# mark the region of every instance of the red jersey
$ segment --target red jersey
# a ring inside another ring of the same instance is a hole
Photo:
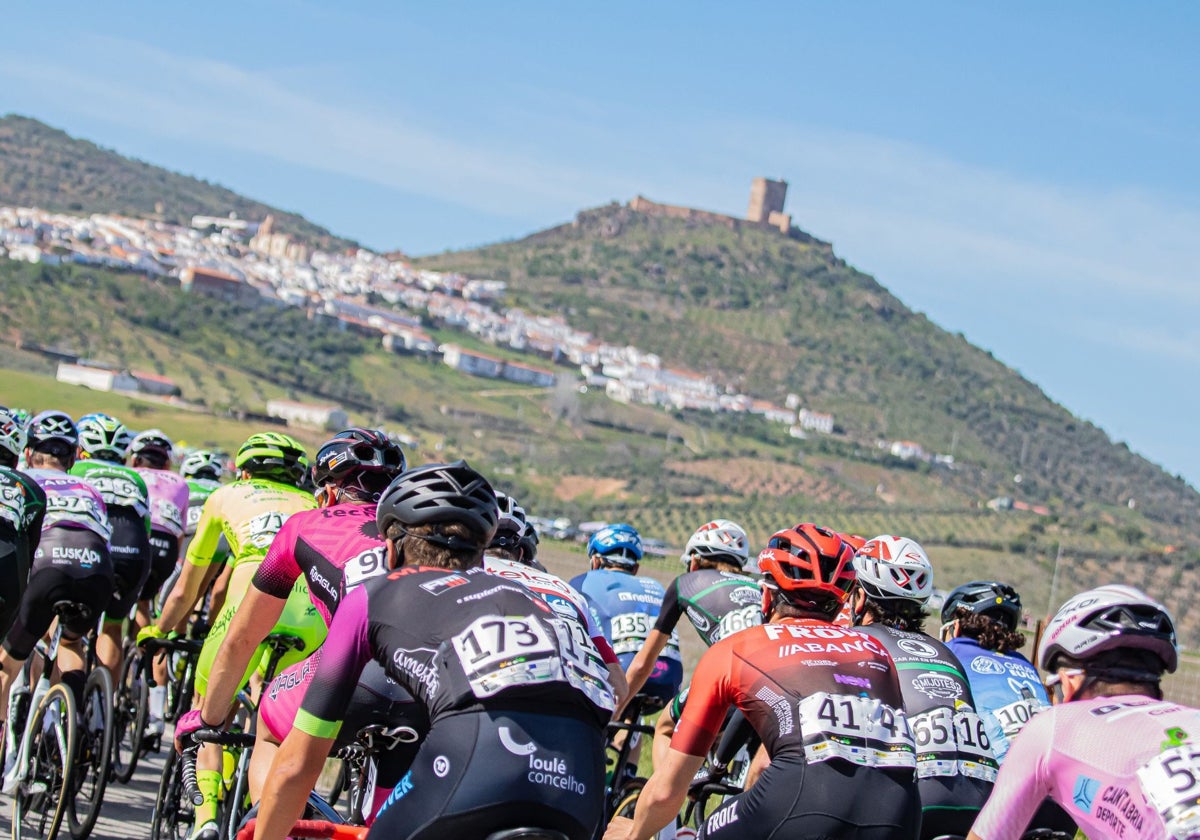
[[[702,657],[692,678],[689,696],[672,740],[672,748],[691,755],[704,755],[713,743],[730,703],[741,709],[763,741],[770,756],[800,755],[809,763],[839,758],[858,765],[915,770],[915,745],[904,711],[901,689],[891,657],[880,642],[860,632],[821,621],[791,618],[741,631],[714,644]]]

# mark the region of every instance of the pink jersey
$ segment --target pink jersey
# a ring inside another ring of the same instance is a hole
[[[297,579],[306,577],[310,597],[328,625],[341,600],[351,591],[369,578],[387,572],[386,545],[379,535],[375,522],[376,506],[347,503],[295,513],[286,520],[274,538],[253,580],[253,585],[266,594],[285,600]]]
[[[557,614],[581,622],[606,663],[610,664],[618,662],[602,630],[598,628],[584,596],[566,582],[554,575],[523,564],[485,554],[484,567],[486,571],[521,584],[551,606]]]
[[[187,480],[178,474],[168,471],[138,467],[137,471],[145,483],[149,494],[151,525],[152,530],[161,531],[178,538],[184,535],[187,522],[187,514],[189,506],[190,490]]]
[[[1007,754],[990,797],[972,828],[984,840],[1006,840],[1020,837],[1029,820],[1047,795],[1064,808],[1088,837],[1140,840],[1193,836],[1200,826],[1200,710],[1141,696],[1128,695],[1069,702],[1041,711],[1019,733]]]

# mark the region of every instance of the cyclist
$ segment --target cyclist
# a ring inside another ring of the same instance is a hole
[[[933,568],[923,548],[912,539],[883,535],[868,541],[856,552],[853,563],[856,578],[848,599],[856,627],[885,646],[898,670],[903,700],[916,743],[918,787],[922,806],[921,838],[933,838],[945,835],[964,836],[990,792],[996,776],[997,764],[980,717],[975,710],[970,685],[957,658],[944,644],[924,634],[925,605],[933,592]]]
[[[145,481],[149,495],[151,524],[150,541],[152,556],[151,570],[141,590],[138,602],[136,625],[139,629],[147,625],[151,618],[151,601],[174,572],[179,561],[180,541],[184,534],[190,493],[189,486],[185,478],[169,470],[174,444],[161,430],[151,429],[134,436],[129,448],[129,463]],[[159,655],[154,662],[155,686],[149,690],[147,735],[156,736],[163,733],[167,678],[166,655]]]
[[[131,614],[151,569],[150,520],[149,496],[145,482],[135,469],[124,465],[132,436],[123,423],[109,415],[94,413],[81,417],[78,424],[78,458],[70,471],[96,488],[104,499],[112,532],[110,548],[115,578],[111,602],[105,612],[102,632],[97,641],[97,658],[115,675],[120,675],[124,652],[122,637],[124,622]]]
[[[111,531],[103,498],[94,487],[68,472],[77,454],[78,434],[70,416],[58,411],[43,411],[30,421],[24,454],[29,476],[41,487],[46,504],[40,539],[33,557],[28,583],[17,607],[16,617],[0,651],[0,719],[7,721],[9,691],[18,672],[55,619],[54,606],[59,601],[70,601],[90,609],[97,618],[112,598],[113,569],[107,546]],[[85,662],[81,639],[95,624],[95,619],[80,618],[65,622],[56,662],[63,683],[81,700],[85,682]],[[6,739],[4,793],[14,793],[17,784],[15,739]]]
[[[1002,763],[1013,738],[1035,713],[1049,705],[1049,700],[1036,669],[1018,650],[1025,644],[1025,636],[1016,630],[1021,611],[1021,599],[1011,585],[995,581],[973,581],[958,587],[947,596],[942,609],[942,638],[960,661],[967,676],[996,758]]]
[[[239,604],[277,532],[292,514],[312,509],[317,504],[311,495],[297,487],[309,463],[303,446],[288,435],[272,432],[253,434],[241,446],[235,459],[239,479],[214,491],[205,504],[180,575],[157,620],[140,631],[137,640],[160,637],[181,624],[199,600],[217,570],[213,563],[221,533],[225,535],[232,553],[232,573],[225,602],[210,631],[198,658],[195,683],[197,695],[203,698],[214,659]],[[197,808],[192,838],[215,839],[218,833],[216,820],[220,782],[221,747],[206,745],[199,751],[197,781],[204,798]],[[323,640],[324,624],[314,610],[312,634],[305,642],[310,653]],[[292,596],[302,615],[308,604],[308,592],[297,592]],[[281,661],[284,668],[304,656],[292,651]],[[258,663],[251,663],[251,673]]]
[[[189,500],[185,525],[185,535],[191,537],[195,532],[203,505],[212,492],[221,486],[221,479],[225,471],[223,459],[216,453],[208,450],[194,450],[183,457],[180,466],[179,473],[187,482],[189,489]],[[187,547],[182,545],[181,550]]]
[[[27,438],[24,426],[9,409],[0,407],[0,640],[6,635],[14,619],[28,580],[31,562],[39,543],[46,505],[46,495],[35,481],[15,468],[25,448]]]
[[[523,585],[548,604],[560,615],[579,623],[599,652],[609,672],[609,680],[619,704],[626,696],[628,690],[623,669],[602,630],[600,630],[584,596],[560,578],[548,572],[535,562],[533,555],[526,554],[531,544],[527,537],[527,530],[533,527],[528,521],[523,507],[505,493],[497,492],[499,518],[496,532],[484,554],[484,569],[492,573]]]
[[[761,606],[767,623],[721,639],[704,653],[693,675],[689,700],[682,713],[666,759],[647,782],[639,798],[633,820],[614,818],[605,839],[648,838],[675,818],[731,704],[744,711],[772,759],[753,788],[721,805],[707,820],[700,835],[709,838],[916,838],[921,811],[915,779],[915,748],[904,711],[899,680],[888,653],[878,641],[855,630],[833,625],[853,580],[852,551],[836,532],[806,523],[776,533],[758,557],[763,585]]]
[[[748,558],[748,540],[743,528],[729,520],[717,519],[703,525],[695,531],[686,544],[681,560],[687,571],[673,580],[666,590],[655,625],[630,663],[626,675],[631,693],[638,692],[657,666],[659,655],[670,643],[680,618],[686,615],[705,644],[709,646],[728,635],[762,622],[760,587],[744,571]]]
[[[374,578],[347,596],[335,616],[322,658],[297,720],[276,757],[261,801],[258,840],[282,840],[301,812],[308,791],[316,781],[364,664],[373,657],[427,709],[431,726],[411,767],[377,816],[371,834],[400,840],[485,836],[491,832],[528,826],[560,831],[572,840],[592,839],[602,816],[603,732],[614,703],[598,653],[571,625],[523,588],[481,570],[482,556],[497,525],[495,492],[480,474],[461,461],[414,468],[395,480],[378,503],[378,525],[387,542],[389,565],[402,567],[383,578]]]
[[[990,797],[968,837],[989,840],[1019,837],[1026,823],[1047,795],[1066,809],[1087,836],[1134,839],[1195,837],[1200,824],[1200,751],[1195,740],[1200,733],[1200,711],[1163,700],[1160,682],[1163,673],[1176,670],[1178,655],[1173,621],[1164,607],[1133,587],[1110,585],[1084,592],[1065,602],[1045,629],[1037,657],[1063,702],[1035,716],[1014,741]]]
[[[592,570],[574,578],[570,584],[585,596],[596,616],[598,625],[604,629],[622,667],[628,671],[638,652],[644,647],[661,611],[666,589],[653,578],[637,577],[643,550],[640,534],[630,525],[622,523],[605,526],[596,531],[589,540],[587,550]],[[672,631],[651,673],[644,682],[641,693],[651,701],[646,711],[662,708],[678,691],[682,681],[683,669],[677,633]]]
[[[376,503],[384,488],[407,467],[403,450],[380,431],[353,427],[339,432],[319,448],[312,469],[319,507],[292,515],[274,538],[215,657],[202,706],[186,714],[175,729],[178,740],[205,724],[204,720],[223,722],[261,643],[283,617],[297,583],[307,584],[308,597],[327,625],[344,597],[370,578],[387,572],[385,545],[375,525]],[[260,706],[260,722],[250,767],[250,794],[257,801],[277,746],[292,726],[321,654],[319,647],[307,659],[284,670],[264,693]],[[348,713],[347,736],[339,746],[352,739],[362,726],[381,721],[391,727],[412,724],[405,715],[413,702],[411,696],[388,681],[383,669],[374,662],[366,668]],[[388,758],[387,766],[397,781],[416,750],[409,747]]]

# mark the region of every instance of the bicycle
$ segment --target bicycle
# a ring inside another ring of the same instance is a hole
[[[402,743],[414,743],[420,735],[409,726],[386,727],[381,724],[372,724],[357,731],[354,742],[337,751],[336,757],[341,761],[339,773],[328,796],[324,798],[329,806],[336,808],[343,792],[348,793],[346,807],[342,815],[348,823],[362,825],[369,819],[374,797],[376,773],[375,761],[378,755],[395,748]]]
[[[158,738],[149,740],[145,736],[149,713],[149,691],[156,685],[153,674],[153,661],[158,650],[168,651],[168,656],[183,656],[184,669],[178,681],[169,671],[168,698],[163,719],[170,720],[171,692],[178,698],[185,694],[189,699],[185,705],[190,706],[190,697],[194,686],[195,663],[203,643],[202,639],[188,637],[183,639],[149,639],[141,646],[127,642],[122,672],[114,704],[114,735],[112,749],[112,763],[114,779],[126,784],[132,779],[139,759],[144,755],[159,748]]]
[[[73,840],[85,840],[91,833],[98,818],[110,775],[114,733],[114,695],[113,678],[107,667],[96,661],[95,640],[98,631],[94,629],[85,640],[87,652],[86,665],[88,672],[84,686],[79,717],[80,723],[74,762],[75,770],[71,786],[73,790],[67,813],[69,830]]]
[[[248,810],[249,758],[254,742],[257,707],[245,692],[239,692],[230,730],[202,729],[192,734],[192,742],[179,755],[172,750],[164,767],[151,822],[151,840],[183,840],[189,836],[194,825],[194,811],[186,807],[202,802],[196,783],[196,760],[202,743],[216,744],[235,754],[233,773],[226,779],[222,787],[222,803],[217,818],[223,837],[234,838]],[[283,656],[291,650],[304,650],[305,642],[298,637],[284,633],[271,633],[265,641],[270,650],[263,686],[269,685]],[[326,806],[323,817],[341,819],[332,807]]]
[[[54,840],[75,796],[74,778],[80,728],[75,699],[69,688],[61,683],[51,685],[50,681],[62,636],[64,621],[91,619],[91,612],[70,601],[58,601],[52,608],[58,620],[49,644],[39,642],[35,650],[41,662],[41,674],[32,688],[30,682],[35,656],[28,659],[11,689],[5,748],[18,750],[12,772],[16,787],[13,793],[12,835],[15,840],[34,837]]]
[[[638,797],[646,782],[645,778],[638,775],[628,760],[641,734],[653,738],[654,727],[640,722],[642,716],[662,707],[661,701],[648,695],[636,694],[626,707],[620,719],[611,721],[608,725],[609,739],[607,749],[616,753],[615,757],[609,757],[608,764],[612,769],[608,776],[605,789],[605,823],[615,816],[632,817]],[[621,732],[627,733],[618,745],[613,743]]]

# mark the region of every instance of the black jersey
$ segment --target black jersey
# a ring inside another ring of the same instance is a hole
[[[878,640],[886,647],[896,666],[905,707],[916,745],[918,784],[924,812],[946,809],[961,817],[966,828],[991,792],[998,766],[991,749],[982,719],[976,712],[969,684],[958,660],[946,645],[922,633],[906,632],[879,623],[855,628]]]
[[[316,737],[334,737],[364,665],[373,658],[427,710],[431,727],[444,717],[461,712],[503,709],[582,718],[602,728],[612,714],[613,698],[602,659],[579,622],[562,619],[524,587],[478,569],[463,571],[408,567],[371,579],[346,596],[332,620],[319,665],[296,720],[296,726]]]
[[[746,575],[713,569],[703,569],[679,575],[667,588],[657,622],[654,629],[669,636],[685,614],[694,626],[706,645],[710,645],[735,632],[762,623],[761,591],[756,581]]]

